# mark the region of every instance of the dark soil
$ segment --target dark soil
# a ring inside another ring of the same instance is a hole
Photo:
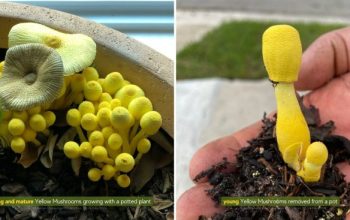
[[[350,159],[350,141],[342,136],[332,135],[331,132],[335,127],[333,122],[329,122],[321,126],[317,126],[319,119],[318,111],[314,108],[307,109],[303,107],[304,114],[308,122],[312,138],[312,141],[321,141],[326,144],[329,151],[329,157],[320,181],[316,183],[306,183],[296,175],[295,171],[287,167],[280,155],[274,133],[275,119],[269,119],[264,116],[263,121],[263,130],[258,137],[250,141],[248,146],[240,150],[237,156],[237,164],[232,164],[224,158],[222,162],[199,174],[195,179],[195,182],[204,177],[207,177],[212,188],[206,192],[219,206],[220,198],[226,196],[232,197],[253,196],[339,196],[341,207],[225,207],[225,211],[214,215],[211,219],[215,220],[224,219],[269,219],[273,220],[278,219],[282,220],[293,219],[344,219],[347,212],[350,206],[350,184],[344,181],[343,176],[335,166],[337,162],[345,161]],[[229,166],[234,166],[235,170],[229,173],[224,169]],[[209,219],[200,215],[199,219]]]

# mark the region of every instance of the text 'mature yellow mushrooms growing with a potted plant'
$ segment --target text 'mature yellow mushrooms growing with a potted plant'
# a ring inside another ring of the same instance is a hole
[[[0,63],[2,75],[0,79],[0,97],[4,115],[0,125],[0,132],[1,140],[15,152],[21,154],[21,159],[33,151],[42,151],[44,143],[37,138],[39,134],[47,137],[52,133],[49,129],[56,121],[56,110],[65,112],[66,123],[76,131],[78,139],[68,141],[61,147],[66,156],[71,159],[73,169],[78,175],[82,158],[91,160],[93,165],[86,175],[91,181],[108,180],[114,179],[119,186],[124,188],[129,186],[132,181],[128,175],[137,165],[141,159],[152,147],[148,137],[157,133],[162,125],[162,117],[153,107],[152,102],[146,97],[144,92],[140,87],[129,82],[118,72],[112,72],[102,77],[95,68],[90,66],[94,61],[96,54],[96,44],[90,37],[80,34],[65,34],[37,23],[21,23],[13,26],[9,34],[9,47],[5,61]],[[25,167],[29,167],[32,163],[21,164]],[[26,89],[31,98],[27,98]]]
[[[328,157],[328,152],[326,146],[320,142],[315,142],[310,145],[310,134],[307,123],[299,105],[293,83],[297,81],[301,63],[302,48],[298,31],[290,25],[276,25],[270,27],[264,32],[262,40],[263,50],[263,60],[270,79],[274,84],[277,107],[276,133],[278,146],[284,161],[306,182],[315,182],[319,181],[322,168]]]

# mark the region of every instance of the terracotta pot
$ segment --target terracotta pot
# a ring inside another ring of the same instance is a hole
[[[173,137],[174,101],[173,82],[174,84],[173,63],[171,60],[141,43],[133,39],[122,33],[91,21],[86,20],[77,16],[62,12],[45,8],[7,2],[0,2],[0,48],[7,48],[8,42],[8,33],[11,27],[17,23],[29,21],[39,23],[67,33],[83,33],[93,38],[97,44],[97,56],[95,62],[96,67],[101,74],[106,74],[113,71],[117,71],[123,74],[124,78],[133,83],[140,86],[145,92],[147,97],[151,99],[155,109],[160,112],[163,118],[163,128],[169,135]]]

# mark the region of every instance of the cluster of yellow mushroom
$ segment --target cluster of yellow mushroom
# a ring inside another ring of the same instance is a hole
[[[43,143],[37,140],[37,134],[42,133],[47,136],[49,133],[48,128],[54,124],[56,119],[55,114],[51,111],[45,111],[42,107],[38,106],[25,111],[7,111],[3,112],[3,118],[0,124],[0,133],[2,137],[6,142],[10,143],[11,149],[16,153],[22,153],[25,149],[28,144],[31,143],[35,146],[40,147]]]
[[[277,110],[276,133],[278,146],[284,160],[288,165],[296,171],[299,176],[303,178],[305,182],[316,182],[320,180],[321,171],[323,166],[326,162],[328,157],[328,152],[326,146],[320,142],[315,142],[310,145],[310,133],[305,119],[299,105],[293,83],[297,80],[301,62],[302,49],[298,31],[294,28],[288,25],[276,25],[267,29],[263,35],[263,60],[270,79],[275,85],[275,93],[277,105]]]
[[[72,108],[67,111],[66,118],[68,124],[76,129],[81,142],[70,141],[64,144],[64,152],[67,157],[71,159],[77,159],[81,157],[87,158],[95,162],[96,166],[88,171],[88,176],[91,181],[99,181],[101,177],[105,180],[115,179],[119,186],[124,187],[128,187],[130,183],[130,179],[128,175],[144,154],[150,150],[151,144],[147,137],[155,134],[160,128],[162,124],[162,119],[160,114],[153,110],[153,106],[151,102],[145,95],[141,88],[126,81],[120,73],[116,72],[109,73],[105,78],[101,78],[96,70],[92,67],[88,67],[80,74],[75,74],[69,77],[65,81],[65,94],[51,105],[58,108],[62,107],[62,103],[69,105],[72,103],[78,104],[76,108]]]

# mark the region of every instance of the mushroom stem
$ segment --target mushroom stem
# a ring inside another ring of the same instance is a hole
[[[310,143],[310,133],[305,119],[300,108],[296,95],[294,87],[292,83],[287,83],[279,82],[275,87],[275,93],[277,105],[277,117],[276,126],[277,140],[280,152],[283,154],[286,149],[296,143],[301,143],[300,156],[299,160],[303,160],[305,157],[306,150]]]
[[[135,120],[135,122],[134,126],[133,126],[129,136],[129,139],[132,140],[135,136],[136,135],[139,128],[140,123],[139,120]]]
[[[76,128],[80,141],[83,142],[87,141],[87,140],[80,126],[76,126],[75,128]]]
[[[147,136],[147,135],[142,128],[135,136],[132,140],[130,145],[131,151],[131,153],[129,154],[133,155],[135,153],[138,142],[143,138],[146,138]]]

